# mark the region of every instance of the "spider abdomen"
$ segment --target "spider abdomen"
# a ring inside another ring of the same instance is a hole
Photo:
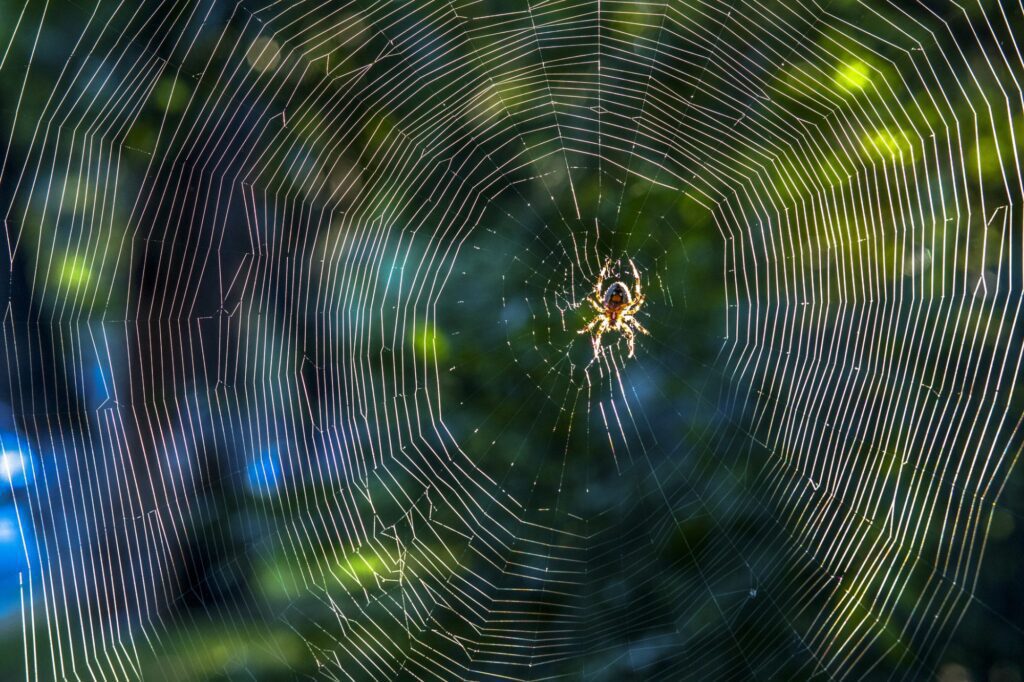
[[[627,287],[622,282],[615,282],[609,286],[604,295],[603,303],[605,308],[610,311],[614,311],[624,307],[631,303],[631,295]]]

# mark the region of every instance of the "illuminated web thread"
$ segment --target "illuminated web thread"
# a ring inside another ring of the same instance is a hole
[[[0,70],[19,94],[4,168],[5,232],[17,279],[4,325],[13,429],[2,445],[29,474],[8,474],[24,568],[16,576],[26,678],[169,679],[275,666],[333,679],[613,676],[624,668],[660,678],[754,679],[819,672],[857,678],[885,664],[909,677],[933,664],[971,598],[999,494],[1015,457],[1015,379],[1020,360],[1017,132],[1021,108],[1018,6],[937,13],[899,3],[863,5],[876,30],[863,30],[838,8],[797,3],[536,3],[511,12],[500,3],[120,3],[103,0],[69,33],[54,8],[24,5]],[[627,259],[638,260],[651,301],[634,361],[613,335],[598,359],[578,330],[592,312],[584,301],[606,259],[628,283]],[[694,362],[686,325],[702,287],[717,291],[713,364]],[[67,66],[46,71],[50,46],[60,34]],[[682,262],[673,254],[709,236],[713,249]],[[686,274],[710,261],[713,282]]]

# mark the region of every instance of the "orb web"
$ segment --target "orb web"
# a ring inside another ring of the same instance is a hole
[[[24,679],[210,679],[219,676],[343,679],[707,679],[908,678],[932,672],[976,595],[991,530],[1013,520],[1000,498],[1019,452],[1020,246],[1022,63],[1014,32],[1024,21],[1015,3],[761,2],[403,2],[100,2],[5,2],[0,28],[6,146],[0,176],[8,273],[4,321],[3,505],[0,539],[15,548],[4,573]],[[621,332],[607,332],[597,353],[584,333],[600,271],[632,288],[634,261],[646,296],[632,359]]]

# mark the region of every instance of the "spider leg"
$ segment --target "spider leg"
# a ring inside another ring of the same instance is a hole
[[[632,358],[634,356],[635,344],[635,334],[628,324],[623,324],[621,327],[621,331],[626,338],[628,350],[628,357]]]
[[[608,268],[610,264],[610,259],[607,258],[600,272],[597,280],[595,286],[594,294],[597,301],[602,302],[603,300],[603,283],[606,277]]]
[[[587,297],[587,302],[589,302],[592,307],[599,313],[603,315],[605,311],[602,305],[592,297]]]
[[[636,318],[630,315],[625,318],[627,322],[640,332],[646,335],[650,335],[650,333]]]
[[[641,291],[641,282],[639,273],[637,268],[635,264],[631,258],[630,263],[635,282],[634,289],[635,287],[635,299],[643,300],[643,295]]]
[[[594,317],[586,326],[578,331],[579,334],[582,334],[591,332],[593,328],[603,321],[604,321],[604,317],[600,315]]]
[[[600,318],[601,323],[600,325],[594,334],[592,340],[592,344],[594,349],[595,357],[596,358],[600,357],[601,342],[601,338],[604,332],[608,330],[608,320],[605,318]]]

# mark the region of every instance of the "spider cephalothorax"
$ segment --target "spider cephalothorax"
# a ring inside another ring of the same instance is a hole
[[[598,314],[579,333],[591,333],[595,357],[600,355],[602,335],[608,331],[619,331],[626,337],[629,358],[634,355],[635,330],[645,334],[650,334],[634,317],[646,299],[642,292],[639,274],[633,260],[629,261],[634,278],[634,293],[630,292],[629,288],[621,282],[615,282],[603,290],[604,281],[610,264],[609,259],[604,265],[597,279],[594,292],[586,299]]]

